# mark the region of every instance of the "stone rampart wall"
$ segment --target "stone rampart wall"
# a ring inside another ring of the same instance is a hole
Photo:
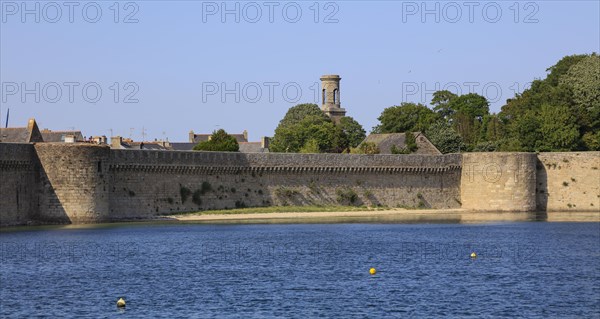
[[[591,211],[600,212],[600,152],[566,152],[564,153],[541,153],[538,155],[537,176],[537,188],[536,190],[538,209],[544,211]]]
[[[5,226],[25,223],[37,214],[38,195],[38,187],[39,183],[36,179],[38,169],[35,159],[35,152],[32,144],[22,144],[0,143],[0,225]]]
[[[112,219],[144,217],[151,215],[211,209],[281,205],[379,205],[397,207],[455,208],[460,206],[459,191],[460,155],[435,156],[318,154],[257,154],[113,150],[111,154],[111,173],[110,206]]]
[[[461,192],[462,208],[483,211],[535,211],[536,207],[535,185],[536,181],[536,154],[530,153],[463,153],[463,163],[461,181]]]
[[[114,220],[144,218],[158,215],[201,210],[280,205],[360,205],[417,208],[461,208],[484,211],[584,211],[600,212],[600,152],[562,153],[469,153],[434,156],[418,155],[289,154],[245,154],[241,153],[111,150],[106,146],[56,143],[20,144],[0,143],[0,226],[22,224],[32,221],[46,223],[90,223]]]

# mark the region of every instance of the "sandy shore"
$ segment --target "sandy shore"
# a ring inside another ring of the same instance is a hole
[[[392,210],[336,212],[302,212],[268,213],[224,214],[209,214],[211,213],[173,215],[168,217],[181,221],[188,221],[212,223],[329,223],[352,222],[379,222],[420,223],[469,223],[515,221],[540,221],[563,222],[600,222],[600,212],[561,212],[539,213],[497,212],[477,212],[460,209],[436,210],[420,210],[390,209]]]

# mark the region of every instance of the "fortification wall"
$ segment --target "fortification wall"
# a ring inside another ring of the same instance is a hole
[[[538,209],[544,211],[589,211],[600,212],[600,152],[570,152],[566,153],[542,153],[538,154],[537,177],[537,199]]]
[[[4,226],[22,224],[26,223],[37,214],[38,192],[38,184],[36,179],[38,170],[35,160],[35,154],[33,145],[27,144],[20,144],[0,143],[0,225]]]
[[[0,225],[24,224],[31,220],[47,223],[85,223],[147,217],[164,214],[211,209],[281,205],[380,205],[393,207],[454,208],[461,207],[472,210],[497,211],[600,211],[600,152],[564,153],[469,153],[434,156],[418,155],[288,154],[260,154],[124,150],[111,150],[106,146],[61,143],[15,144],[0,143]]]
[[[35,149],[41,167],[40,174],[41,198],[38,219],[45,222],[62,223],[89,223],[105,221],[109,220],[109,185],[108,170],[110,155],[110,150],[108,146],[102,146],[86,144],[52,143],[37,143]]]
[[[463,153],[463,163],[461,181],[461,192],[462,208],[481,211],[535,211],[536,205],[535,189],[536,185],[536,154],[530,153]]]
[[[152,215],[211,209],[281,205],[321,205],[336,204],[359,205],[377,205],[411,207],[456,208],[460,206],[460,155],[433,156],[320,154],[261,154],[112,150],[111,155],[110,209],[112,219],[143,217]]]

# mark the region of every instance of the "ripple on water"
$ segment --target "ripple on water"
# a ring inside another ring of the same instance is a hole
[[[0,240],[2,266],[0,270],[0,317],[16,318],[37,316],[94,318],[120,315],[143,318],[152,317],[323,317],[591,317],[600,315],[600,235],[598,223],[525,223],[482,225],[385,225],[369,224],[212,226],[198,225],[123,226],[108,228],[33,230],[2,233]],[[127,309],[116,309],[115,302],[121,295],[127,300]],[[473,249],[479,253],[475,260],[468,257]],[[379,272],[372,277],[368,271],[372,266]]]

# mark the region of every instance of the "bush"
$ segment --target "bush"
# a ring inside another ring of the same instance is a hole
[[[296,190],[289,188],[283,187],[281,187],[275,190],[275,195],[279,197],[285,197],[289,198],[294,196],[295,195],[300,193]]]
[[[201,188],[200,191],[202,195],[203,195],[208,192],[212,190],[212,187],[210,183],[206,181],[205,181],[201,184]]]
[[[237,141],[234,136],[229,135],[224,129],[219,129],[218,131],[214,131],[209,140],[201,142],[194,146],[193,150],[198,151],[215,151],[238,152],[239,150],[239,145]]]
[[[182,202],[183,203],[187,202],[186,201],[192,193],[190,189],[186,187],[182,186],[180,188],[180,194]]]
[[[350,152],[353,154],[379,154],[380,152],[379,148],[378,148],[377,144],[370,142],[363,142],[356,148],[352,148]]]
[[[239,200],[235,202],[235,207],[238,208],[246,208],[247,206],[243,201]]]
[[[193,194],[192,198],[192,202],[199,206],[202,204],[201,195],[201,190],[196,190]]]
[[[340,188],[336,190],[337,199],[336,197],[336,199],[338,203],[342,205],[353,204],[357,203],[359,198],[355,191],[353,189],[349,188]]]

